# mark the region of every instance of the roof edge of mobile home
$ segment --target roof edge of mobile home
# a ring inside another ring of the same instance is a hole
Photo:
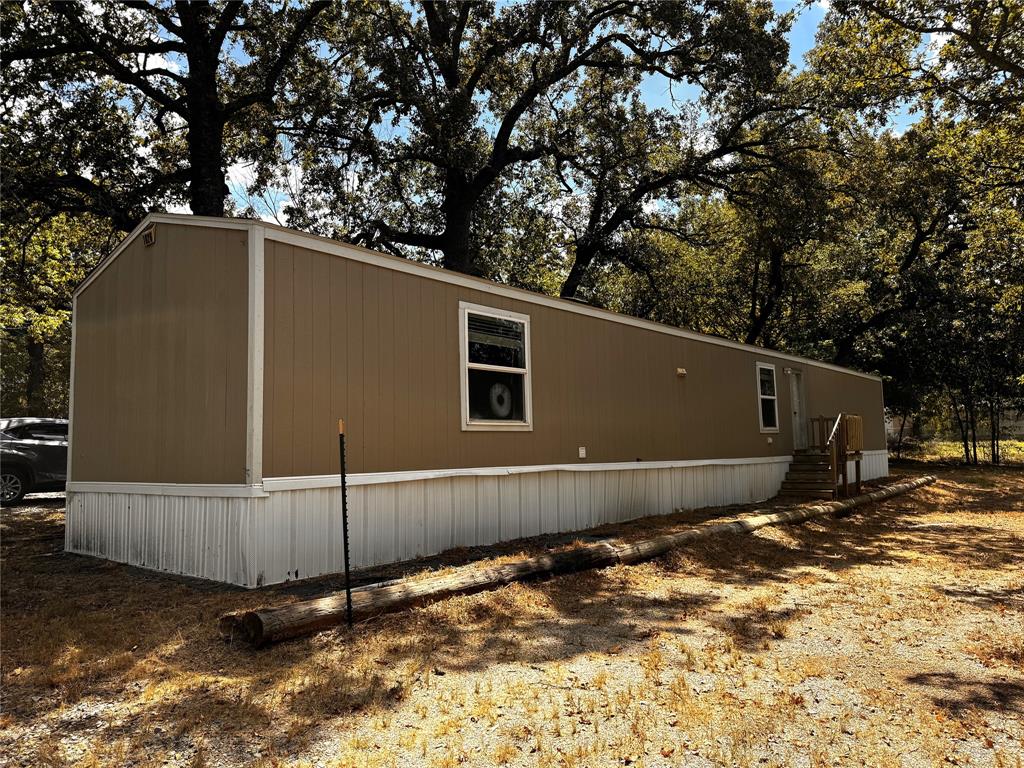
[[[260,220],[226,217],[213,217],[171,213],[149,213],[96,267],[75,289],[73,295],[77,297],[113,262],[122,251],[150,226],[157,223],[179,224],[255,231],[262,228],[266,237],[299,246],[313,248],[342,258],[346,258],[401,272],[410,273],[430,279],[515,299],[705,343],[742,350],[769,353],[776,358],[851,374],[881,382],[880,376],[818,360],[647,320],[559,297],[554,297],[437,267]]]

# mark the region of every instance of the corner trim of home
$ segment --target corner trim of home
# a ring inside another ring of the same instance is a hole
[[[245,483],[249,485],[259,484],[262,480],[264,395],[263,391],[265,328],[265,227],[253,222],[248,232],[248,327],[246,464],[245,469]]]
[[[68,436],[67,443],[66,471],[65,478],[69,480],[72,476],[72,459],[75,389],[75,367],[76,357],[75,353],[76,341],[77,309],[77,296],[72,296],[70,355],[69,376]]]

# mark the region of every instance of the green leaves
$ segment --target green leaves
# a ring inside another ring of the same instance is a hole
[[[321,81],[334,83],[312,99],[295,103],[292,121],[304,125],[305,135],[296,137],[296,155],[303,165],[307,185],[291,214],[298,220],[337,219],[327,226],[352,239],[410,255],[420,248],[438,254],[447,267],[479,274],[492,273],[486,244],[507,239],[508,223],[528,218],[492,207],[499,200],[510,200],[498,187],[529,173],[543,180],[528,185],[545,196],[529,198],[529,204],[552,210],[566,245],[561,256],[578,260],[584,273],[594,259],[620,252],[623,233],[654,209],[672,206],[677,184],[711,172],[746,126],[772,109],[770,97],[786,64],[785,19],[777,19],[768,2],[741,0],[661,4],[609,2],[552,3],[536,1],[504,5],[367,3],[347,8],[345,19],[329,34]],[[690,115],[647,110],[640,95],[645,78],[655,75],[693,92]],[[719,152],[696,150],[717,133],[721,135]]]
[[[2,149],[6,175],[18,179],[15,194],[5,199],[7,216],[32,206],[44,215],[89,212],[110,218],[126,230],[148,209],[187,199],[194,214],[224,215],[226,167],[240,159],[266,156],[268,118],[274,115],[286,71],[311,50],[308,38],[327,2],[303,4],[259,2],[173,3],[157,0],[151,3],[4,3],[3,68],[8,91]]]
[[[0,5],[5,83],[0,148],[3,163],[4,323],[27,339],[62,344],[70,287],[109,233],[130,228],[146,211],[188,202],[194,212],[221,214],[235,206],[223,188],[227,168],[243,163],[255,169],[249,193],[288,187],[287,222],[298,227],[528,288],[882,372],[893,401],[917,406],[939,390],[961,402],[1020,396],[1024,146],[1024,26],[1020,3],[940,0],[833,0],[802,72],[789,66],[787,34],[797,12],[779,13],[769,0],[406,3],[372,0],[327,5],[288,2],[114,3],[87,4],[32,2]]]
[[[0,361],[3,387],[0,408],[5,415],[67,415],[72,291],[111,246],[119,233],[111,229],[109,222],[90,216],[59,216],[42,223],[20,225],[6,220],[0,234]]]

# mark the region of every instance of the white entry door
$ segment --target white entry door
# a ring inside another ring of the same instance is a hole
[[[807,447],[807,430],[803,397],[802,375],[801,371],[793,369],[789,375],[790,387],[790,398],[792,417],[793,440],[795,449],[802,449]]]

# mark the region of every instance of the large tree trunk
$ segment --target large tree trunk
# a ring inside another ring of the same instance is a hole
[[[852,498],[746,516],[733,521],[679,531],[630,542],[601,541],[574,548],[489,566],[470,564],[445,574],[365,586],[351,591],[352,614],[361,620],[416,605],[496,588],[513,582],[618,565],[629,565],[654,559],[680,547],[719,536],[750,534],[764,527],[850,513],[854,509],[875,502],[880,502],[935,482],[935,476],[923,476],[900,483],[885,486]],[[345,592],[267,609],[223,615],[218,622],[219,633],[226,641],[240,640],[258,647],[282,640],[309,634],[342,624],[346,620],[348,603]]]
[[[853,363],[854,349],[854,338],[849,336],[843,336],[835,341],[835,357],[834,362],[839,365],[849,366]]]
[[[199,107],[194,109],[188,133],[188,147],[191,176],[189,186],[189,202],[193,214],[220,217],[225,215],[225,200],[229,192],[225,179],[225,164],[223,150],[223,140],[224,126],[218,103],[209,98]]]
[[[446,182],[445,198],[442,205],[445,227],[440,237],[440,246],[444,268],[467,274],[481,277],[485,272],[472,242],[472,218],[475,205],[477,201],[465,180],[450,175]]]
[[[189,202],[193,215],[220,216],[225,215],[225,200],[230,191],[225,183],[224,132],[225,120],[221,103],[217,75],[220,51],[220,43],[210,38],[215,20],[213,6],[203,3],[185,4],[182,21],[188,52],[189,75],[186,86],[188,117],[187,145],[190,165]]]
[[[755,266],[755,278],[750,315],[750,324],[744,341],[748,344],[756,344],[763,335],[768,322],[771,318],[784,291],[785,283],[783,272],[785,252],[780,246],[770,246],[768,250],[768,282],[767,293],[762,301],[757,295],[757,283],[758,273]]]
[[[989,440],[991,444],[991,460],[992,464],[997,464],[1000,462],[999,451],[999,417],[1002,412],[1002,403],[997,397],[991,397],[988,401],[988,422]]]
[[[46,369],[45,360],[45,345],[28,334],[26,340],[26,349],[28,360],[25,394],[27,413],[32,416],[48,416],[44,394],[44,386]]]
[[[573,263],[569,273],[560,289],[560,296],[564,298],[575,298],[590,265],[596,257],[597,251],[590,243],[583,241],[576,244]]]

